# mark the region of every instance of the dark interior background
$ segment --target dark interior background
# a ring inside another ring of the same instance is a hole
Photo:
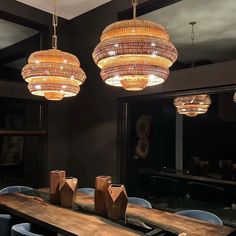
[[[130,103],[129,110],[130,117],[129,119],[130,139],[128,149],[128,157],[126,167],[126,172],[127,186],[130,191],[134,188],[136,184],[139,177],[139,170],[143,168],[153,169],[156,170],[163,169],[164,166],[173,169],[175,168],[175,109],[171,104],[169,99],[160,99],[149,101],[144,99],[136,101]],[[151,124],[151,132],[149,137],[149,141],[150,149],[147,158],[135,158],[135,150],[139,138],[138,138],[136,130],[136,123],[138,118],[143,115],[150,115],[152,119]]]
[[[115,182],[121,181],[120,170],[124,168],[120,162],[121,156],[117,155],[120,148],[117,144],[121,138],[118,134],[117,130],[121,123],[117,123],[117,119],[120,115],[117,109],[117,99],[139,95],[162,94],[160,93],[179,91],[219,86],[231,85],[235,83],[234,71],[235,61],[219,63],[176,71],[172,71],[167,81],[162,85],[147,89],[139,93],[131,94],[121,89],[114,88],[105,84],[100,78],[100,71],[93,62],[91,55],[95,47],[104,28],[111,23],[117,21],[117,13],[122,11],[130,7],[130,2],[123,0],[115,0],[72,20],[71,29],[73,33],[71,40],[70,48],[80,59],[88,78],[83,86],[79,95],[69,105],[69,128],[68,167],[71,174],[77,176],[81,181],[81,186],[94,186],[94,177],[101,174],[112,175]],[[86,147],[89,143],[89,148]]]
[[[236,147],[234,142],[236,133],[236,105],[232,99],[234,94],[233,92],[224,93],[216,94],[211,95],[212,104],[206,114],[198,116],[192,119],[184,116],[184,138],[183,142],[184,152],[184,168],[188,168],[189,157],[200,157],[201,160],[206,160],[209,162],[210,172],[215,173],[219,173],[219,160],[232,160],[232,163],[236,163]]]
[[[189,171],[191,167],[190,162],[192,157],[198,157],[200,161],[208,161],[209,165],[209,173],[221,175],[222,172],[220,164],[220,160],[231,160],[232,164],[236,164],[236,146],[234,145],[236,132],[236,105],[233,101],[234,92],[223,92],[215,94],[210,94],[212,103],[207,113],[193,117],[181,116],[183,120],[182,130],[183,134],[183,141],[179,143],[176,139],[176,111],[173,102],[174,97],[149,99],[142,95],[136,99],[132,99],[129,103],[128,122],[129,131],[126,164],[126,178],[128,189],[132,192],[138,192],[140,182],[136,181],[140,179],[140,170],[145,169],[156,171],[175,170],[176,152],[176,144],[183,146],[183,168],[184,172]],[[151,131],[149,138],[150,149],[147,158],[135,158],[135,150],[138,139],[136,128],[137,119],[142,115],[148,115],[152,116]],[[201,175],[201,173],[193,173],[191,174]],[[224,179],[224,175],[218,178]],[[235,181],[231,175],[231,181]]]
[[[21,67],[17,68],[12,67],[19,58],[25,64],[28,56],[35,50],[51,48],[49,34],[51,30],[51,15],[13,0],[8,1],[0,0],[0,17],[4,20],[38,30],[39,34],[1,50],[0,63],[0,95],[1,111],[0,120],[1,126],[0,130],[1,150],[3,141],[14,136],[23,139],[23,152],[24,160],[18,165],[0,166],[0,185],[19,184],[27,185],[37,187],[46,185],[48,181],[48,171],[52,169],[67,169],[67,147],[68,125],[67,121],[68,113],[68,101],[63,101],[60,103],[49,103],[43,99],[30,94],[25,83],[20,75]],[[59,27],[60,35],[59,44],[62,49],[68,50],[69,38],[67,31],[71,30],[66,26],[68,22],[59,18]],[[6,126],[4,116],[9,113],[22,114],[24,117],[23,126],[15,128]],[[44,115],[42,124],[39,124],[39,113]],[[45,107],[42,110],[40,107],[43,103]],[[63,33],[60,30],[62,27]],[[37,132],[37,134],[32,133]]]
[[[93,61],[91,55],[95,47],[99,41],[100,36],[104,28],[111,23],[117,20],[118,13],[130,7],[130,2],[125,0],[114,0],[96,9],[77,17],[70,21],[60,19],[59,28],[59,49],[74,53],[80,59],[82,68],[86,71],[87,79],[85,83],[81,88],[80,94],[74,98],[57,103],[48,102],[47,125],[47,138],[45,142],[47,146],[46,156],[45,154],[46,166],[45,171],[39,175],[43,178],[45,184],[48,177],[48,171],[52,169],[66,169],[69,175],[79,178],[81,187],[86,186],[94,186],[94,177],[103,174],[113,176],[114,182],[121,182],[120,169],[120,157],[117,153],[120,147],[117,144],[121,137],[119,136],[117,131],[119,127],[118,120],[119,113],[117,109],[118,99],[133,95],[123,90],[108,86],[100,79],[99,70]],[[235,61],[224,62],[176,71],[172,71],[167,81],[162,85],[147,89],[134,95],[146,95],[195,89],[207,88],[219,86],[230,86],[235,84]],[[45,25],[49,29],[51,29],[51,15],[19,3],[13,0],[0,0],[1,10],[6,13],[14,15],[22,19]],[[29,94],[25,83],[18,83],[0,80],[0,95],[6,97],[31,99],[33,100],[38,98]],[[43,37],[43,48],[47,48],[50,46],[49,37]]]

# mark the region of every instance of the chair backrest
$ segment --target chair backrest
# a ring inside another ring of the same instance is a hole
[[[10,236],[11,231],[11,227],[12,219],[11,215],[5,214],[0,214],[0,235],[3,236]]]
[[[193,218],[204,221],[215,224],[219,225],[223,225],[222,221],[219,217],[212,213],[206,211],[198,210],[184,210],[176,213],[176,214],[188,217]]]
[[[152,208],[152,206],[150,202],[145,199],[136,197],[128,197],[128,203],[129,203],[140,206],[147,208]]]
[[[44,235],[38,234],[31,232],[31,224],[27,223],[22,223],[20,224],[19,224],[12,226],[11,232],[11,236],[42,236]]]
[[[188,189],[190,198],[201,201],[219,204],[224,204],[224,188],[218,187],[215,186],[202,183],[193,182],[189,182],[188,185]]]
[[[93,188],[78,188],[78,192],[85,193],[90,195],[94,195],[95,193],[95,189]]]
[[[13,193],[17,192],[21,192],[33,190],[33,188],[24,186],[10,186],[8,187],[7,187],[3,189],[0,190],[0,194]]]
[[[179,187],[178,189],[179,182],[178,180],[170,178],[159,176],[151,176],[152,181],[153,185],[154,193],[157,197],[178,196],[179,194]]]

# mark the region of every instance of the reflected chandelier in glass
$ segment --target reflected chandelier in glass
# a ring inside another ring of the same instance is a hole
[[[75,55],[65,52],[61,51],[57,49],[57,35],[56,28],[58,24],[58,17],[56,13],[56,6],[55,8],[55,12],[53,15],[53,23],[54,33],[52,37],[52,49],[38,51],[31,54],[28,60],[28,64],[22,69],[22,76],[27,83],[28,81],[28,89],[33,95],[42,96],[49,100],[57,101],[61,100],[65,97],[70,97],[74,96],[78,94],[80,90],[80,85],[85,81],[86,77],[85,73],[80,67],[80,63],[78,59]],[[55,7],[57,1],[55,0]]]
[[[211,102],[210,96],[206,94],[200,95],[194,95],[178,97],[174,99],[174,104],[177,109],[177,112],[180,114],[186,115],[189,117],[195,117],[200,114],[203,114],[207,112]]]
[[[174,99],[174,104],[176,108],[178,113],[181,114],[187,115],[189,117],[195,117],[200,114],[203,114],[207,112],[209,107],[211,104],[211,100],[209,95],[207,94],[199,94],[201,95],[196,95],[184,96],[178,97]],[[191,46],[192,50],[191,49],[192,57],[192,65],[190,66],[194,67],[194,56],[193,58],[194,50],[194,26],[196,23],[197,22],[193,21],[188,24],[190,24],[192,28],[191,37],[192,42]]]
[[[93,58],[95,62],[101,70],[101,76],[105,83],[112,86],[122,87],[126,90],[131,91],[139,91],[144,89],[145,87],[157,85],[163,83],[167,78],[169,74],[169,67],[177,60],[177,50],[171,42],[168,34],[166,30],[163,26],[153,22],[145,20],[136,19],[136,10],[137,0],[133,0],[133,19],[116,22],[105,28],[101,36],[101,41],[94,50],[93,54]]]

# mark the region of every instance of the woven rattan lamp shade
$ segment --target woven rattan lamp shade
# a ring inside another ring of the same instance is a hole
[[[194,117],[200,114],[203,114],[207,112],[209,107],[211,104],[211,100],[209,95],[205,94],[201,95],[197,95],[185,96],[178,97],[174,99],[174,104],[176,108],[178,113],[181,114],[185,115],[189,117]]]
[[[57,8],[57,4],[58,0],[52,0],[55,2],[55,6],[52,23],[53,27],[52,44],[52,49],[38,51],[31,54],[28,60],[28,64],[24,66],[21,73],[23,78],[28,84],[28,89],[33,95],[42,96],[49,100],[56,101],[62,100],[65,97],[70,97],[74,96],[78,94],[80,90],[80,85],[85,81],[86,77],[85,73],[80,67],[80,63],[78,59],[75,55],[65,52],[61,51],[57,49],[57,29],[58,23]]]
[[[105,28],[101,36],[101,42],[98,44],[93,53],[93,58],[95,62],[101,70],[101,78],[108,84],[114,86],[122,87],[127,90],[132,91],[137,91],[142,90],[146,87],[161,84],[166,80],[169,74],[169,67],[177,60],[177,51],[173,44],[170,42],[168,33],[164,27],[156,23],[144,20],[135,19],[120,21],[112,24]]]
[[[80,90],[80,86],[86,78],[84,71],[80,67],[80,63],[77,57],[71,54],[55,49],[50,49],[48,50],[44,50],[32,53],[28,59],[28,63],[22,70],[22,75],[26,82],[28,82],[28,89],[33,95],[44,96],[49,100],[60,100],[65,97],[69,97],[74,96],[78,94]]]

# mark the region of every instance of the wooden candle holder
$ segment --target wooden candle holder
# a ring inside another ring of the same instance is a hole
[[[108,194],[106,208],[108,217],[113,220],[125,220],[126,211],[128,200],[127,194],[126,191],[125,186],[120,184],[111,184],[108,188]]]
[[[72,177],[68,177],[66,178],[62,178],[60,181],[59,189],[60,197],[60,201],[61,205],[67,207],[71,207],[74,205],[75,199],[77,192],[78,186],[78,182],[77,178]]]
[[[94,199],[95,209],[96,213],[100,215],[105,217],[107,216],[106,205],[108,192],[108,188],[111,183],[111,176],[97,176],[95,182],[95,195]]]
[[[59,193],[59,189],[60,179],[65,178],[66,174],[64,170],[52,170],[54,171],[50,171],[50,202],[52,203],[59,204],[60,202]]]

